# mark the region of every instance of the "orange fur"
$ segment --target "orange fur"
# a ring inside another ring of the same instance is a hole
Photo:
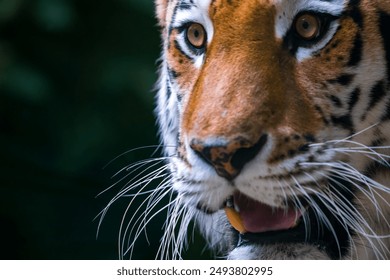
[[[254,145],[264,132],[270,133],[281,139],[294,134],[313,134],[320,129],[319,117],[313,108],[308,92],[300,86],[294,74],[296,63],[282,47],[281,42],[275,39],[274,29],[269,26],[274,26],[275,10],[266,0],[261,4],[257,1],[238,2],[233,6],[228,5],[221,1],[215,1],[210,13],[214,15],[213,20],[215,28],[215,34],[212,42],[208,49],[206,61],[199,74],[186,104],[182,121],[182,131],[191,138],[204,139],[211,137],[224,137],[231,140],[242,135]],[[298,140],[295,147],[291,147],[292,143],[275,152],[274,159],[301,144]],[[225,20],[232,17],[231,21]]]

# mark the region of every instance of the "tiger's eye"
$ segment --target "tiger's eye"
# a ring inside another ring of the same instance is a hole
[[[205,46],[206,40],[206,32],[204,28],[201,24],[195,23],[193,23],[188,27],[186,36],[187,36],[188,41],[193,47],[198,48],[202,48]]]
[[[295,29],[298,35],[304,39],[306,40],[310,40],[314,39],[320,34],[321,24],[320,19],[316,16],[315,15],[306,13],[301,15],[296,19],[295,24]]]

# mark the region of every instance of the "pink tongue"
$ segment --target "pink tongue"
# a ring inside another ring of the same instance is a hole
[[[281,209],[271,207],[256,201],[240,193],[236,193],[234,196],[234,202],[238,207],[240,211],[240,216],[244,225],[245,229],[249,232],[254,233],[258,233],[271,231],[286,230],[291,228],[295,226],[297,220],[301,215],[301,213],[295,209]]]

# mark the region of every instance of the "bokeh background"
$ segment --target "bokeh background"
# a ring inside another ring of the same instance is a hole
[[[93,220],[120,189],[118,185],[99,196],[97,195],[114,183],[117,178],[110,178],[121,168],[132,163],[153,156],[154,147],[130,151],[138,147],[158,145],[153,107],[157,65],[160,43],[159,32],[154,15],[154,5],[152,0],[0,0],[0,259],[118,259],[117,243],[120,223],[129,199],[118,199],[104,219],[97,238],[98,220]],[[141,237],[133,255],[134,259],[155,259],[165,215],[159,215],[148,229],[148,239]],[[183,257],[191,259],[210,257],[209,253],[203,251],[204,246],[201,238],[195,236],[195,243]]]

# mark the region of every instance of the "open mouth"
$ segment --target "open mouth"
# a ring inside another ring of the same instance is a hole
[[[346,254],[351,235],[349,229],[336,214],[325,207],[319,199],[313,196],[312,200],[316,205],[316,210],[306,203],[301,210],[292,206],[285,208],[275,208],[252,199],[241,193],[237,192],[225,202],[225,213],[231,225],[237,233],[237,247],[247,244],[258,244],[262,245],[269,244],[311,244],[324,251],[333,259],[339,259]],[[343,199],[347,199],[347,196],[343,196]],[[320,215],[316,211],[321,211]]]
[[[254,200],[237,191],[232,197],[227,200],[225,210],[228,219],[233,228],[235,228],[240,234],[253,233],[263,233],[267,232],[288,230],[296,227],[299,223],[303,215],[302,211],[294,207],[282,208],[275,208]]]

